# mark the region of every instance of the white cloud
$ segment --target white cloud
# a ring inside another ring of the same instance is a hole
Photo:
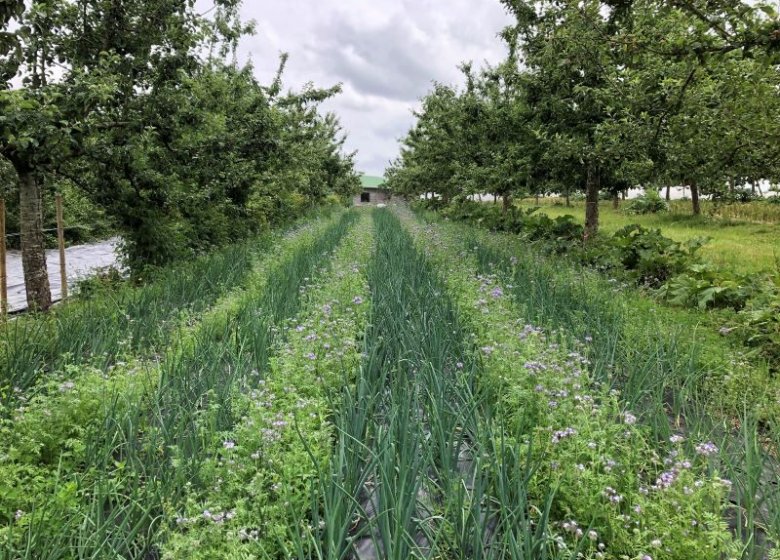
[[[434,82],[460,83],[459,63],[471,60],[478,65],[485,61],[492,63],[499,62],[506,52],[497,34],[510,20],[498,0],[313,0],[245,0],[242,10],[243,18],[257,21],[257,34],[243,40],[240,49],[241,59],[251,58],[259,81],[268,83],[278,67],[278,56],[282,51],[291,54],[284,81],[288,88],[297,89],[309,81],[325,88],[342,82],[345,92],[326,103],[326,109],[337,113],[349,137],[347,147],[358,152],[357,160],[360,170],[379,175],[398,152],[397,141],[413,123],[412,111]]]

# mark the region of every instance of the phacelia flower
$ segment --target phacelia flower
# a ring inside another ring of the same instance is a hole
[[[697,453],[704,456],[708,456],[714,454],[718,452],[718,448],[711,442],[708,442],[696,445],[695,449]]]

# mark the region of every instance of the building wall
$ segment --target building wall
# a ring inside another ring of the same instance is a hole
[[[364,190],[363,193],[368,193],[370,197],[370,202],[366,203],[361,201],[361,194],[356,195],[353,199],[353,203],[357,206],[362,205],[372,205],[376,204],[385,203],[389,200],[389,196],[386,191],[376,190]]]

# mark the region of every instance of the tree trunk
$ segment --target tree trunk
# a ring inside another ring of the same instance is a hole
[[[502,196],[502,213],[505,214],[507,213],[511,205],[511,195],[506,194]]]
[[[568,190],[567,190],[565,194],[565,203],[566,207],[571,207],[570,196],[570,194]]]
[[[612,203],[613,207],[615,210],[619,209],[620,200],[618,192],[616,191],[613,195]]]
[[[699,191],[697,183],[695,181],[691,181],[690,184],[691,195],[693,215],[701,215],[701,210],[699,196]]]
[[[600,179],[598,170],[593,168],[593,166],[588,166],[586,183],[585,236],[586,240],[596,235],[598,231],[599,223],[599,201]]]
[[[42,202],[42,195],[37,178],[32,171],[18,172],[19,176],[20,224],[22,260],[28,307],[33,311],[47,311],[51,305],[51,294],[47,270],[42,218],[43,213]]]
[[[666,193],[665,198],[667,202],[671,200],[670,190],[671,188],[672,187],[668,186],[666,188]]]

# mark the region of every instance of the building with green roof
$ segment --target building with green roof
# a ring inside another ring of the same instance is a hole
[[[356,195],[353,201],[356,206],[361,205],[382,204],[387,202],[390,197],[390,193],[385,186],[385,181],[384,177],[362,175],[361,180],[362,188],[360,194]]]

